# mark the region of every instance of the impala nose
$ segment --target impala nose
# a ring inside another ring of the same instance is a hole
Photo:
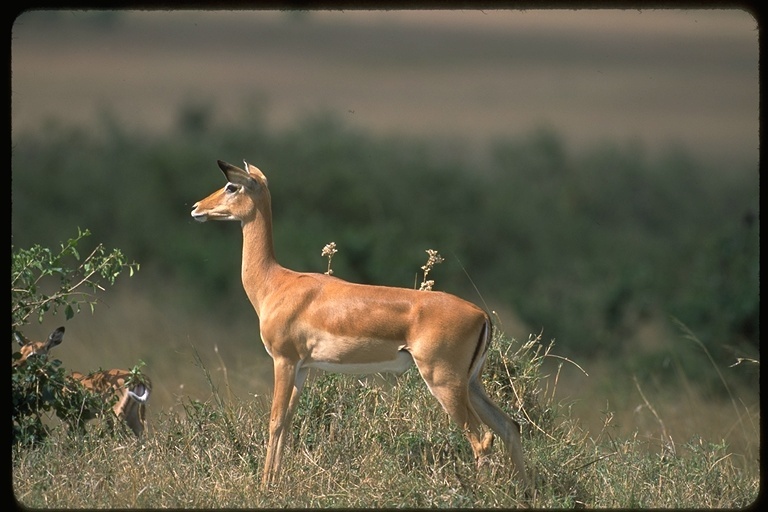
[[[193,205],[193,209],[191,213],[191,215],[195,220],[200,222],[204,222],[207,220],[207,216],[203,213],[198,212],[197,210],[199,206],[199,202]]]

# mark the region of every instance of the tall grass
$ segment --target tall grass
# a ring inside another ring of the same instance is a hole
[[[588,433],[570,413],[569,404],[555,402],[558,368],[577,364],[552,354],[553,346],[534,336],[522,344],[497,333],[486,365],[485,380],[489,396],[522,423],[528,470],[535,482],[536,494],[528,503],[500,446],[477,472],[469,445],[426,388],[414,367],[399,378],[380,376],[363,378],[319,373],[311,376],[297,411],[280,481],[266,492],[258,488],[266,449],[269,399],[232,396],[214,384],[201,360],[197,361],[211,388],[211,398],[204,401],[182,398],[177,409],[155,412],[153,428],[142,442],[94,423],[83,438],[61,430],[47,443],[32,450],[13,450],[13,487],[17,502],[29,507],[76,508],[139,508],[468,507],[506,508],[527,505],[550,508],[571,507],[674,508],[743,507],[757,499],[760,481],[755,459],[745,466],[736,464],[728,446],[695,437],[668,451],[651,450],[650,441],[636,434],[622,438],[617,433],[611,412],[605,411],[602,429]],[[555,361],[555,375],[544,375],[544,361]]]

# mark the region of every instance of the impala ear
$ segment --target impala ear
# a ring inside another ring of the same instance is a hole
[[[253,187],[253,178],[248,173],[248,172],[238,167],[218,159],[217,163],[229,182],[240,184],[247,187]]]
[[[244,164],[247,171],[251,176],[257,177],[264,183],[265,187],[268,183],[267,177],[255,166],[247,163],[245,160]]]
[[[50,334],[46,343],[46,347],[49,349],[58,345],[63,341],[64,331],[65,333],[65,328],[62,326],[55,330]]]
[[[226,176],[231,172],[238,172],[246,174],[245,170],[238,168],[238,167],[228,163],[221,160],[216,160],[219,167]]]

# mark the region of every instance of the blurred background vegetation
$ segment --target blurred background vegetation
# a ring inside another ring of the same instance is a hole
[[[80,228],[92,230],[95,240],[119,249],[143,266],[136,280],[151,295],[154,288],[169,290],[187,307],[201,311],[215,308],[218,315],[238,315],[248,308],[239,278],[240,230],[231,223],[196,224],[189,215],[193,203],[225,183],[215,164],[218,158],[238,164],[245,158],[268,174],[273,200],[276,253],[283,265],[298,270],[323,272],[327,261],[319,255],[324,245],[334,240],[339,250],[333,261],[335,275],[351,281],[409,287],[415,286],[428,249],[437,249],[447,260],[433,272],[437,289],[455,293],[515,319],[531,331],[556,339],[559,352],[570,356],[625,355],[642,326],[659,321],[675,336],[681,335],[674,318],[692,330],[717,360],[729,365],[741,357],[757,358],[759,347],[759,191],[754,168],[715,168],[674,147],[651,158],[640,146],[606,143],[574,152],[556,131],[543,129],[491,142],[484,158],[462,158],[460,149],[438,140],[377,136],[349,126],[332,114],[315,114],[283,130],[268,130],[257,106],[238,122],[219,125],[213,121],[214,104],[194,102],[179,110],[176,129],[162,136],[124,128],[119,119],[105,113],[97,130],[51,123],[39,131],[16,134],[12,157],[12,242],[15,247],[57,246]],[[670,357],[670,346],[645,354],[652,366]],[[703,361],[689,354],[677,362],[694,370]],[[644,359],[627,358],[638,372]],[[54,215],[40,215],[42,208],[53,210]]]

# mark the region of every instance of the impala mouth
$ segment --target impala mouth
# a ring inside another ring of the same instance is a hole
[[[196,209],[191,212],[191,216],[198,222],[205,222],[208,220],[217,220],[221,221],[238,220],[229,213],[212,210],[202,212],[198,212]]]
[[[197,213],[196,211],[192,211],[190,215],[194,218],[193,219],[199,222],[204,222],[208,219],[208,215],[204,213]]]

